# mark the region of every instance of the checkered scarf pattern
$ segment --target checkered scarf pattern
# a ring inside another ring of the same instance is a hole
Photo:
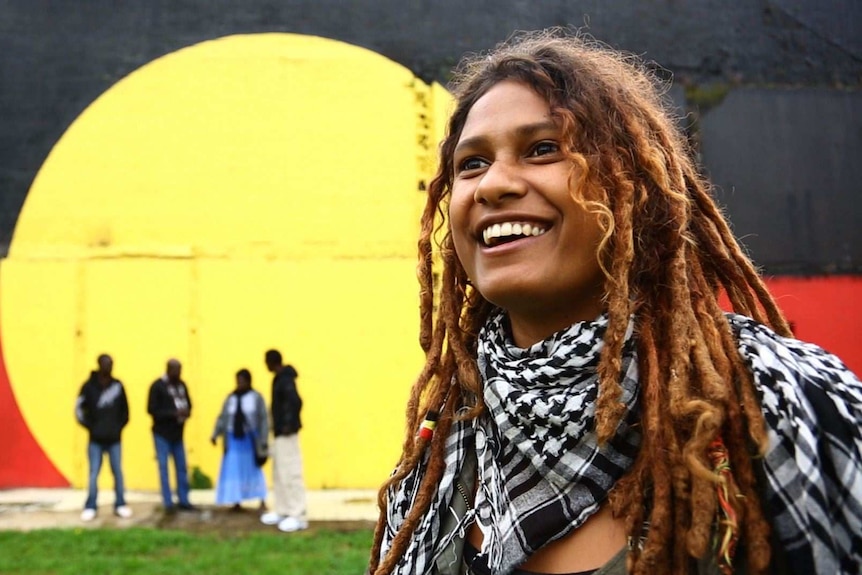
[[[729,315],[731,326],[737,336],[741,355],[752,372],[769,432],[769,447],[763,462],[767,485],[764,486],[766,511],[786,558],[786,568],[791,574],[832,573],[862,574],[862,421],[862,383],[837,357],[812,344],[778,336],[766,327],[743,316]]]
[[[615,435],[606,445],[599,447],[595,430],[595,406],[598,393],[597,369],[608,319],[604,316],[595,322],[581,322],[526,349],[516,347],[507,338],[503,314],[495,314],[480,335],[478,362],[484,385],[484,398],[487,410],[477,421],[475,445],[477,450],[480,480],[475,503],[478,524],[484,536],[481,554],[486,557],[492,573],[507,573],[544,545],[567,534],[585,522],[605,500],[608,492],[634,461],[641,439],[637,427],[637,370],[630,325],[624,355],[621,401],[626,405],[626,414]]]
[[[611,488],[633,462],[638,449],[637,365],[630,325],[624,350],[621,386],[627,410],[613,439],[599,449],[593,430],[597,387],[596,369],[608,318],[578,324],[526,349],[517,348],[507,340],[503,314],[493,314],[480,335],[478,362],[484,381],[485,413],[474,421],[456,422],[446,442],[446,469],[433,500],[394,572],[400,575],[438,572],[440,556],[454,537],[462,537],[474,519],[484,534],[481,552],[494,575],[507,574],[540,547],[571,532],[597,510]],[[738,339],[740,353],[752,371],[769,430],[770,446],[764,460],[766,508],[791,573],[859,573],[862,565],[862,383],[835,357],[816,346],[782,337],[750,319],[730,314],[728,318]],[[456,492],[455,483],[468,450],[476,450],[479,463],[479,484],[475,504],[455,530],[441,533],[442,517]],[[427,466],[427,459],[388,494],[387,520],[381,552],[385,554],[412,504]]]

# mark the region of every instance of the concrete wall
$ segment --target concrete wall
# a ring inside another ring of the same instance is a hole
[[[585,26],[597,39],[655,60],[674,83],[673,94],[739,236],[766,272],[813,276],[769,278],[800,337],[819,343],[862,371],[862,352],[854,335],[861,321],[862,249],[859,234],[860,83],[862,79],[862,5],[849,1],[779,0],[731,4],[713,0],[440,2],[211,0],[60,3],[28,0],[0,0],[0,245],[0,373],[0,485],[83,485],[85,436],[71,418],[73,397],[99,352],[110,352],[133,400],[126,469],[130,487],[154,487],[155,471],[144,404],[146,388],[170,356],[180,356],[197,407],[189,427],[190,460],[214,476],[220,453],[205,441],[236,368],[250,367],[257,387],[269,395],[261,354],[267,347],[280,347],[300,371],[299,385],[308,405],[303,445],[308,454],[306,479],[313,486],[375,486],[390,469],[400,445],[404,397],[422,362],[416,342],[415,236],[423,183],[431,174],[447,97],[433,82],[444,82],[461,53],[486,49],[515,30],[558,25]],[[269,32],[310,34],[343,42],[269,36]]]
[[[734,232],[760,263],[768,266],[771,274],[858,273],[862,262],[862,166],[858,160],[862,147],[862,91],[844,91],[819,88],[776,89],[741,88],[731,90],[720,104],[702,115],[699,128],[703,161],[716,188],[716,196],[732,216]]]
[[[124,467],[129,488],[157,488],[146,393],[170,356],[182,360],[194,407],[186,432],[190,464],[217,478],[222,449],[209,445],[210,433],[239,368],[250,368],[255,385],[269,401],[271,375],[266,372],[262,354],[275,346],[299,372],[298,387],[304,399],[302,445],[307,454],[304,479],[312,487],[375,487],[398,458],[407,393],[423,362],[417,340],[416,239],[425,183],[434,171],[433,151],[426,143],[441,138],[439,119],[450,100],[443,88],[425,84],[402,66],[365,49],[309,36],[269,34],[232,36],[195,45],[156,60],[123,79],[91,104],[56,144],[31,188],[7,258],[0,262],[0,338],[4,369],[0,369],[0,436],[13,439],[0,444],[0,485],[86,484],[86,433],[72,418],[75,396],[101,352],[115,358],[115,373],[126,385],[132,419],[124,435]]]

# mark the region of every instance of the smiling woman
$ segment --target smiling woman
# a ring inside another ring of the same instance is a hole
[[[595,318],[601,310],[603,277],[598,258],[598,248],[604,233],[599,215],[589,211],[583,201],[572,201],[582,190],[572,190],[571,185],[576,176],[575,166],[564,152],[562,128],[553,121],[548,103],[531,88],[521,83],[506,81],[493,86],[473,107],[467,117],[454,157],[455,173],[449,210],[453,241],[459,260],[476,289],[491,303],[508,310],[514,341],[519,347],[528,347],[548,334],[576,322]]]
[[[426,573],[455,575],[558,574],[810,573],[859,572],[862,561],[862,383],[837,358],[818,347],[791,338],[786,320],[732,234],[660,94],[661,87],[638,61],[582,38],[555,30],[518,36],[489,53],[465,59],[452,85],[457,100],[441,150],[440,169],[430,186],[420,239],[421,324],[426,361],[408,404],[408,426],[401,460],[380,491],[381,510],[369,567],[374,575]],[[449,204],[439,251],[443,270],[439,290],[431,290],[438,213]],[[720,308],[725,296],[733,312]]]

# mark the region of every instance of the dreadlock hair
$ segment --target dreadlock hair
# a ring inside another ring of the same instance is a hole
[[[629,318],[634,318],[641,393],[642,445],[634,464],[611,492],[613,514],[623,518],[630,539],[643,542],[628,553],[629,573],[689,573],[694,558],[706,555],[718,512],[717,486],[725,489],[737,520],[749,572],[761,573],[769,566],[769,527],[761,509],[753,463],[766,449],[765,423],[749,371],[744,364],[719,299],[723,290],[734,311],[766,324],[782,335],[790,335],[789,327],[753,265],[739,245],[711,195],[710,186],[697,169],[692,151],[674,120],[659,81],[643,63],[575,33],[558,28],[516,35],[489,53],[467,56],[456,70],[450,88],[457,100],[440,151],[440,167],[430,186],[421,224],[418,273],[421,290],[421,344],[427,360],[411,392],[407,408],[407,430],[398,467],[379,492],[380,515],[371,552],[370,573],[390,574],[405,551],[420,518],[427,511],[444,470],[443,448],[454,417],[475,417],[483,410],[480,378],[476,362],[478,332],[493,307],[470,283],[455,253],[450,233],[445,233],[435,253],[434,236],[444,217],[454,178],[453,152],[472,106],[497,83],[510,79],[527,85],[544,98],[563,132],[563,150],[578,169],[571,183],[573,198],[598,215],[604,234],[597,253],[605,276],[604,306],[609,319],[600,360],[596,423],[600,443],[611,437],[621,418],[621,353]],[[427,455],[429,463],[412,506],[384,558],[380,556],[388,489],[402,480]],[[731,472],[720,475],[709,461],[709,447],[717,438],[725,444]],[[430,440],[416,435],[417,426],[428,409],[439,412],[437,431]],[[443,269],[438,295],[432,284],[432,262],[438,254]]]

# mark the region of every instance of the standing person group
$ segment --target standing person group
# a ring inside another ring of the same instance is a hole
[[[271,428],[275,437],[272,451],[273,471],[274,510],[262,514],[261,521],[284,532],[307,529],[306,500],[298,433],[302,426],[301,419],[302,400],[296,386],[297,371],[290,365],[284,365],[281,353],[273,349],[266,352],[264,359],[268,370],[273,373],[271,413],[271,424],[263,396],[253,388],[250,370],[242,369],[235,374],[235,387],[225,400],[210,438],[214,446],[222,436],[224,451],[216,492],[216,503],[240,509],[242,501],[256,499],[260,501],[260,509],[266,512],[267,489],[262,467],[269,457],[268,436]],[[104,353],[98,357],[98,367],[82,387],[76,403],[76,418],[88,430],[89,492],[81,518],[87,522],[96,517],[97,479],[104,453],[108,453],[115,482],[115,514],[123,518],[131,517],[133,511],[126,505],[121,460],[121,433],[129,420],[128,403],[122,383],[112,376],[113,360]],[[167,361],[165,373],[149,386],[147,409],[152,419],[152,433],[158,466],[161,496],[165,513],[196,510],[189,500],[190,487],[184,439],[185,424],[191,415],[192,403],[187,386],[181,378],[182,365],[176,358]],[[176,498],[171,486],[169,467],[172,459],[175,473]]]
[[[261,394],[251,388],[251,373],[245,368],[236,373],[236,388],[226,399],[210,440],[215,446],[218,436],[224,437],[224,454],[216,494],[216,503],[223,505],[232,505],[234,509],[240,509],[242,500],[260,499],[260,509],[265,510],[266,486],[261,467],[270,455],[267,442],[269,429],[265,403]],[[271,452],[274,509],[261,514],[261,522],[268,525],[276,525],[281,532],[293,532],[307,529],[305,488],[302,473],[302,462],[298,433],[302,426],[301,419],[302,400],[298,392],[296,381],[298,374],[293,366],[284,364],[281,353],[273,348],[264,353],[266,367],[273,375],[271,395],[271,428],[275,437]]]

